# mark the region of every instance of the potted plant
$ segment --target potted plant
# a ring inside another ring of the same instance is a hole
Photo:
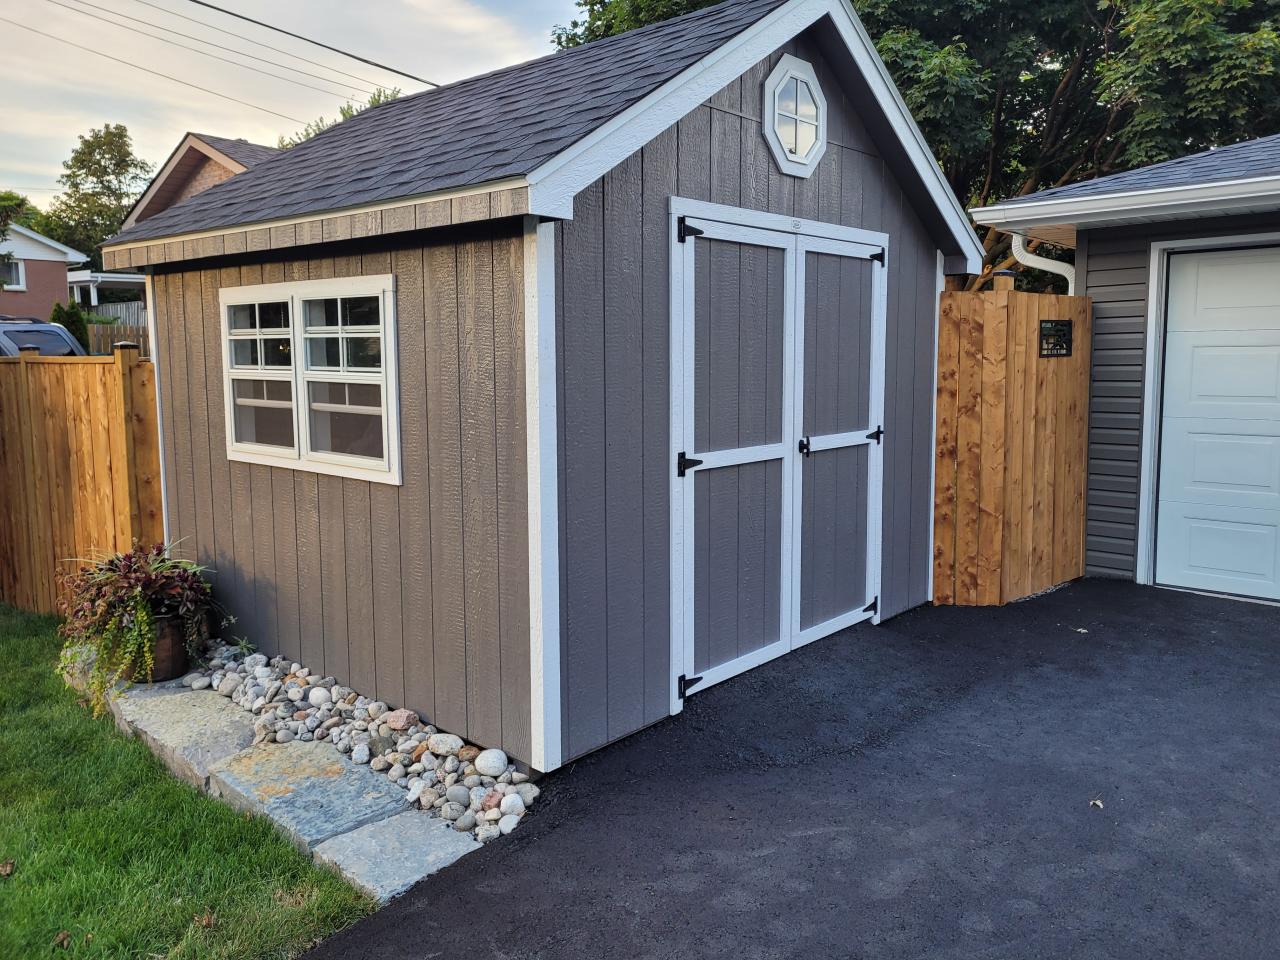
[[[205,638],[207,618],[216,608],[204,566],[172,557],[167,545],[157,544],[150,547],[140,547],[90,563],[68,579],[63,607],[65,620],[61,628],[65,641],[62,664],[64,673],[81,663],[87,667],[85,682],[96,715],[102,712],[117,684],[143,678],[148,682],[171,679],[185,674],[189,658]]]

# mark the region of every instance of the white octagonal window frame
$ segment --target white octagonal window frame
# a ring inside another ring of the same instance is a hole
[[[807,179],[814,173],[827,147],[827,103],[812,64],[788,54],[783,57],[764,83],[764,134],[776,162],[783,173]],[[802,156],[792,152],[784,141],[778,126],[787,121],[797,125],[812,122],[797,117],[797,111],[785,110],[782,100],[786,86],[792,79],[807,87],[816,108],[816,140]]]

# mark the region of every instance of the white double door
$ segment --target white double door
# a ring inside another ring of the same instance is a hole
[[[685,697],[795,648],[877,615],[880,573],[885,325],[885,238],[881,235],[811,223],[823,234],[770,228],[778,218],[715,207],[714,216],[672,215],[672,553],[673,712]]]
[[[1280,596],[1280,248],[1175,254],[1170,257],[1160,442],[1155,581],[1163,584],[1277,600]]]

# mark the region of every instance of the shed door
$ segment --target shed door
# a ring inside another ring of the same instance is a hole
[[[1174,255],[1170,260],[1159,480],[1155,577],[1158,583],[1280,600],[1280,250],[1269,248]]]
[[[672,411],[673,463],[673,709],[687,691],[700,690],[817,638],[871,617],[878,580],[880,447],[878,440],[883,352],[882,265],[869,259],[882,248],[844,241],[818,239],[723,222],[686,218],[673,247]]]

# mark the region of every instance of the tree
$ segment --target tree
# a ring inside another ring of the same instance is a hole
[[[959,199],[971,207],[1099,176],[1280,130],[1280,40],[1271,21],[1280,9],[1277,0],[1059,0],[1041,4],[1014,4],[997,0],[855,0],[861,17]],[[564,48],[709,5],[712,0],[578,0],[584,17],[554,31],[554,41]],[[1008,237],[988,229],[982,232],[987,269],[1012,267]]]
[[[55,240],[89,255],[94,269],[101,269],[100,243],[120,230],[127,213],[148,182],[154,168],[134,154],[131,138],[125,125],[108,123],[81,136],[69,159],[64,161],[59,183],[65,189],[51,204],[48,211],[35,217],[33,228]]]
[[[77,303],[72,302],[68,304],[58,303],[54,305],[50,318],[51,322],[60,324],[74,337],[88,353],[90,349],[86,315]]]
[[[21,222],[22,218],[33,208],[27,198],[15,192],[6,190],[0,190],[0,243],[6,239],[9,225],[15,222]],[[0,263],[5,262],[12,258],[10,254],[0,252]]]
[[[386,89],[378,86],[366,102],[357,104],[349,101],[339,107],[339,116],[333,120],[329,120],[322,116],[306,124],[303,129],[288,137],[280,136],[277,145],[280,149],[288,149],[305,141],[343,121],[348,120],[367,109],[399,98],[402,91],[398,88]]]

